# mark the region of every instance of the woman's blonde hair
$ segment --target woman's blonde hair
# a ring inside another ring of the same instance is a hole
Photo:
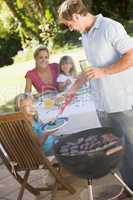
[[[85,6],[82,0],[65,0],[60,6],[58,10],[59,19],[60,23],[63,23],[64,20],[68,20],[68,21],[72,20],[72,17],[74,13],[77,14],[83,15],[83,16],[87,15],[87,14],[89,11],[88,7]]]
[[[22,93],[18,95],[17,95],[15,99],[15,111],[20,111],[21,104],[23,100],[26,100],[31,99],[33,101],[34,100],[33,96],[29,93]]]
[[[46,51],[48,54],[49,56],[49,51],[47,47],[43,45],[40,45],[40,46],[36,48],[33,54],[35,60],[36,58],[40,52],[41,51]]]
[[[62,65],[65,64],[71,64],[72,66],[71,70],[70,71],[70,72],[72,76],[75,72],[75,65],[73,60],[71,56],[64,56],[60,59],[59,66],[59,72],[64,74],[64,73],[61,68]]]

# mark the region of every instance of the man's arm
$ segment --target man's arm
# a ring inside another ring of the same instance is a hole
[[[80,73],[77,77],[77,78],[75,82],[72,86],[68,91],[66,97],[67,95],[67,100],[70,101],[72,100],[75,94],[80,88],[81,86],[87,82],[87,77],[85,73],[86,72],[84,72]]]
[[[68,94],[67,96],[74,95],[79,89],[87,80],[94,79],[102,78],[106,76],[121,72],[126,70],[133,66],[133,49],[130,49],[128,52],[123,55],[121,59],[120,59],[114,64],[110,66],[101,68],[90,68],[84,72],[83,72],[78,76],[76,81],[73,86],[69,89]]]
[[[104,71],[106,75],[110,75],[112,74],[121,72],[128,69],[128,68],[133,67],[133,49],[130,49],[128,52],[123,55],[121,59],[119,59],[116,63],[112,65],[107,68],[104,68]]]
[[[123,57],[119,59],[116,63],[109,66],[108,66],[101,68],[93,68],[86,70],[85,75],[87,80],[90,79],[101,78],[105,76],[110,75],[124,71],[130,68],[131,67],[133,67],[133,49],[130,49],[129,51],[122,56]]]

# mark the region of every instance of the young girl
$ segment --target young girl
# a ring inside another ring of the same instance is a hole
[[[70,56],[63,56],[60,61],[59,65],[60,73],[58,77],[57,76],[58,88],[60,92],[61,92],[65,90],[68,90],[75,81],[74,74],[75,70],[75,66],[73,60]]]
[[[23,112],[27,120],[28,120],[32,127],[33,132],[37,135],[39,144],[41,145],[44,152],[46,156],[54,154],[53,153],[53,145],[56,139],[56,136],[51,135],[45,131],[42,127],[43,124],[39,121],[37,115],[37,110],[36,112],[34,105],[33,107],[33,103],[34,101],[33,96],[28,93],[22,93],[16,97],[16,111],[20,111]]]

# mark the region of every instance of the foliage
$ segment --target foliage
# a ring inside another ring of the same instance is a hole
[[[129,15],[129,11],[128,7],[129,9],[131,2],[130,0],[123,0],[119,1],[113,0],[110,1],[106,0],[93,0],[92,3],[92,10],[95,14],[100,13],[101,13],[106,16],[109,17],[113,18],[123,23],[126,23],[127,20],[129,20],[130,14]]]
[[[59,27],[57,18],[58,14],[57,15],[58,6],[64,1],[58,0],[28,0],[30,1],[22,0],[13,0],[15,1],[7,0],[0,0],[6,2],[7,5],[10,9],[14,16],[18,21],[18,28],[21,39],[23,44],[29,44],[29,40],[33,40],[31,39],[34,38],[41,42],[45,43],[47,45],[52,41],[58,41],[54,38],[58,38],[57,37],[58,32],[61,36],[60,29],[60,27]],[[118,20],[124,22],[129,19],[129,8],[132,1],[133,0],[124,0],[118,1],[114,0],[110,1],[106,0],[83,0],[85,4],[89,7],[91,7],[91,11],[95,14],[102,13],[105,15]],[[65,35],[69,35],[71,41],[71,35],[73,39],[73,34],[70,34],[68,30]],[[63,37],[64,33],[62,33]]]
[[[0,7],[1,11],[4,4],[9,9],[6,14],[10,16],[8,19],[8,27],[11,26],[13,31],[13,27],[15,27],[13,32],[9,30],[2,25],[2,21],[0,21],[0,26],[2,27],[0,31],[0,35],[1,49],[5,47],[1,45],[4,43],[11,43],[11,41],[9,42],[11,34],[11,39],[14,43],[16,50],[20,48],[20,38],[22,44],[24,48],[32,44],[32,40],[36,40],[40,43],[43,43],[53,48],[53,45],[56,44],[56,46],[63,46],[67,43],[79,44],[79,34],[70,32],[66,27],[62,29],[58,24],[57,13],[58,7],[64,0],[28,0],[30,1],[24,0],[0,0]],[[83,0],[86,5],[91,11],[94,14],[102,13],[105,16],[113,18],[125,24],[132,14],[133,0],[123,0],[119,1],[113,0],[110,1],[106,0]],[[13,33],[15,32],[16,39],[14,42]],[[5,40],[4,37],[5,35],[8,35]],[[11,58],[8,62],[12,62]],[[5,6],[4,9],[5,11]],[[14,51],[13,54],[14,56]]]
[[[45,0],[32,0],[28,1],[24,0],[16,0],[12,1],[8,0],[0,0],[1,2],[5,2],[8,7],[12,13],[14,17],[15,21],[17,21],[17,29],[21,38],[21,41],[24,47],[28,46],[30,40],[35,39],[42,43],[47,44],[45,45],[53,44],[54,37],[56,36],[59,30],[58,22],[57,21],[57,9],[60,3],[60,0],[51,1]]]
[[[18,0],[12,1],[8,0],[4,0],[11,11],[16,20],[18,20],[18,30],[20,35],[22,39],[23,44],[24,44],[29,40],[33,38],[31,37],[35,37],[38,40],[40,40],[39,33],[40,35],[40,32],[38,28],[37,28],[40,24],[41,19],[41,15],[38,11],[35,5],[31,3],[33,2],[32,1],[28,1],[22,0],[24,1]],[[39,4],[37,4],[37,7],[41,5]]]
[[[13,18],[10,12],[10,15],[8,14],[9,10],[6,6],[5,8],[5,4],[2,4],[2,0],[0,0],[0,7],[1,11],[0,16],[0,51],[0,67],[5,66],[3,65],[8,65],[13,63],[13,56],[15,56],[17,54],[18,50],[22,49],[21,42],[21,40],[16,29],[17,29],[17,25],[15,20]]]
[[[60,30],[59,30],[58,34],[56,34],[54,38],[54,42],[58,48],[66,46],[66,44],[70,43],[68,44],[71,46],[72,44],[77,46],[81,45],[81,42],[79,41],[80,35],[81,37],[80,33],[77,32],[73,33],[75,32],[70,32],[69,30],[65,28],[66,29]]]
[[[31,40],[34,38],[40,42],[44,42],[46,44],[50,43],[49,42],[49,37],[52,39],[55,32],[57,32],[57,24],[56,20],[57,14],[57,9],[56,5],[58,6],[60,2],[59,0],[54,1],[42,0],[32,0],[28,1],[24,0],[13,0],[15,1],[7,0],[3,0],[7,5],[10,9],[15,18],[18,20],[18,28],[21,39],[22,37],[22,42],[24,46],[27,44],[29,44],[29,40]],[[43,35],[40,35],[42,32],[43,31]]]
[[[39,27],[42,33],[41,32],[40,36],[45,45],[49,45],[49,43],[53,41],[54,38],[56,33],[58,32],[58,28],[57,24],[49,10],[50,9],[46,9],[45,13],[45,17],[42,21],[41,25]]]
[[[4,37],[7,31],[7,30],[4,26],[2,20],[0,20],[0,28],[1,26],[0,31],[0,37]]]
[[[17,32],[16,31],[16,27],[14,26],[9,26],[11,27],[7,29],[4,25],[1,19],[0,22],[0,28],[1,26],[0,33],[0,67],[4,66],[5,65],[9,65],[13,63],[13,59],[12,57],[16,55],[18,51],[22,49],[21,40]],[[14,20],[10,18],[10,22],[11,22]]]
[[[13,63],[13,59],[12,57],[16,55],[18,51],[18,50],[22,50],[21,41],[20,43],[20,38],[19,38],[17,33],[13,33],[11,34],[7,34],[5,38],[0,37],[0,67],[4,66],[5,65],[9,65]]]

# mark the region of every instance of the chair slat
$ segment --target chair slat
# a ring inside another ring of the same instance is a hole
[[[27,125],[27,122],[23,114],[21,113],[16,113],[16,115],[9,114],[5,116],[0,116],[0,141],[10,158],[12,162],[13,161],[17,163],[17,169],[21,170],[22,169],[28,169],[30,168],[35,169],[39,167],[42,163],[42,155],[39,156],[38,153],[37,149],[35,147],[35,143],[37,142],[37,138],[35,136],[33,137],[32,129],[31,127]]]
[[[1,136],[0,137],[0,141],[2,144],[8,155],[11,160],[16,160],[16,156],[17,157],[12,148],[12,146],[10,142],[9,141],[10,139],[11,138],[6,136],[5,138],[5,131],[8,135],[8,126],[7,128],[6,124],[2,124],[0,127],[0,132]]]

